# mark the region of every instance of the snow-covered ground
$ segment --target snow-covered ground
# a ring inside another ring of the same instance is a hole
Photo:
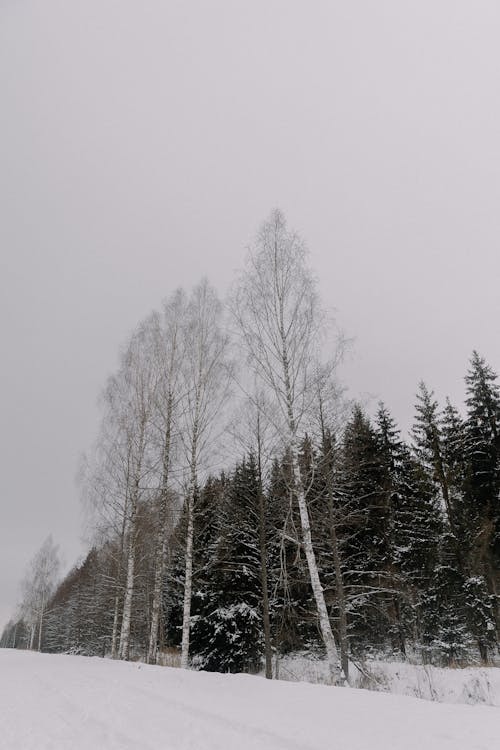
[[[363,664],[361,673],[353,663],[351,667],[351,684],[356,687],[425,699],[444,703],[481,704],[500,707],[500,667],[473,667],[460,669],[440,668],[431,666],[415,665],[405,662],[394,662],[370,660]],[[296,653],[282,657],[278,667],[280,679],[288,681],[304,681],[316,684],[326,683],[329,668],[323,659],[316,659],[309,653]]]
[[[334,748],[361,750],[492,750],[498,746],[500,735],[500,710],[494,707],[441,704],[388,694],[299,683],[277,681],[269,682],[259,677],[211,674],[76,656],[58,656],[0,649],[0,749],[5,750],[193,750],[327,750]]]

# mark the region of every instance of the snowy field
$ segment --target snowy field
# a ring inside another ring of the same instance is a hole
[[[358,690],[279,681],[268,682],[259,677],[210,674],[75,656],[58,656],[0,649],[0,749],[5,750],[182,750],[326,750],[333,748],[362,750],[492,750],[500,745],[500,710],[494,707],[439,704],[412,698]]]
[[[500,707],[500,668],[496,667],[442,668],[411,664],[407,662],[394,662],[369,660],[363,664],[363,673],[352,663],[350,669],[350,683],[355,687],[420,698],[427,700],[447,703],[480,704]],[[317,684],[325,684],[328,674],[328,667],[325,660],[312,658],[311,653],[294,653],[281,658],[279,665],[279,679],[289,681],[302,681]]]

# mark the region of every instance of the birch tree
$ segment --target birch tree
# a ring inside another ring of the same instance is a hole
[[[172,518],[170,475],[173,454],[174,424],[182,394],[179,383],[182,364],[184,318],[186,314],[186,297],[179,289],[164,305],[161,317],[157,316],[155,320],[154,341],[155,364],[158,369],[158,381],[155,400],[156,426],[160,459],[160,477],[158,518],[157,533],[155,543],[154,576],[150,632],[148,651],[148,663],[155,663],[157,658],[158,636],[162,590],[166,564],[168,536]]]
[[[183,387],[186,395],[184,400],[182,438],[187,467],[186,510],[187,523],[185,557],[185,571],[181,658],[181,667],[187,668],[189,660],[193,563],[194,510],[199,484],[199,473],[204,467],[203,462],[210,453],[209,449],[213,440],[214,430],[229,392],[228,386],[230,372],[227,358],[228,344],[227,336],[222,331],[222,307],[212,286],[204,279],[192,292],[187,308],[184,330]]]
[[[79,475],[86,518],[87,535],[91,544],[99,547],[109,542],[111,563],[108,575],[113,591],[113,621],[111,637],[111,657],[116,658],[118,654],[119,634],[123,604],[125,548],[128,518],[128,502],[130,471],[131,446],[129,442],[123,405],[118,395],[119,390],[115,380],[111,379],[101,398],[103,413],[98,437],[89,455],[84,457]]]
[[[37,650],[41,652],[44,621],[47,605],[54,590],[60,565],[57,548],[54,544],[51,536],[49,535],[31,561],[26,575],[22,583],[23,603],[21,608],[23,617],[30,627],[29,649],[34,649],[37,634]]]
[[[151,421],[154,403],[156,380],[156,373],[151,364],[151,319],[147,319],[134,333],[122,358],[121,367],[117,375],[109,384],[110,398],[123,407],[121,416],[126,448],[127,512],[126,576],[119,647],[119,657],[127,660],[129,656],[132,603],[135,581],[135,569],[137,550],[139,501],[141,497],[141,486],[147,483],[147,478],[151,471],[151,463],[147,461],[151,432]],[[117,404],[117,414],[121,413]]]
[[[289,456],[293,495],[298,506],[301,526],[302,542],[317,610],[319,625],[327,656],[332,683],[340,685],[343,681],[342,670],[320,579],[311,533],[311,526],[306,497],[306,485],[301,473],[298,457],[300,426],[310,412],[317,392],[314,364],[324,328],[324,316],[320,307],[314,279],[305,262],[305,246],[300,237],[287,229],[284,215],[277,209],[261,227],[255,247],[248,255],[246,268],[235,289],[232,307],[250,364],[273,395],[281,414],[283,439]]]

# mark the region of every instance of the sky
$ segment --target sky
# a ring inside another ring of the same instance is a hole
[[[0,628],[14,611],[25,566],[50,532],[59,545],[66,568],[85,552],[76,475],[80,456],[91,444],[98,429],[98,394],[117,363],[118,349],[136,323],[178,285],[191,286],[205,273],[224,295],[261,222],[278,206],[307,242],[324,301],[353,343],[340,374],[352,396],[373,405],[382,397],[405,431],[410,424],[419,379],[460,405],[464,395],[463,378],[472,349],[477,348],[499,372],[500,192],[500,4],[495,0],[178,0],[0,0],[0,473]]]

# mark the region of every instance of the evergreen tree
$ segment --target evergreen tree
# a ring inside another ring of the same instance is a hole
[[[200,666],[208,671],[235,672],[256,670],[260,665],[262,650],[262,615],[260,610],[261,592],[258,522],[259,486],[255,458],[251,455],[248,460],[237,466],[232,477],[227,481],[218,503],[217,536],[212,542],[204,580],[205,587],[203,599],[198,605],[196,618],[192,634],[192,649],[197,655]]]
[[[191,622],[194,629],[199,629],[200,613],[204,608],[209,586],[209,575],[212,552],[217,540],[219,510],[225,479],[223,474],[220,478],[209,477],[201,490],[197,489],[194,518],[193,569],[193,586],[191,616]],[[173,550],[167,572],[168,584],[164,596],[163,607],[165,614],[165,638],[167,645],[177,647],[181,645],[182,632],[185,566],[185,546],[187,522],[188,522],[186,506],[184,504],[172,541]],[[196,645],[193,645],[192,656],[197,653]]]
[[[406,460],[406,447],[401,439],[400,432],[394,420],[385,405],[381,401],[376,415],[375,430],[378,442],[382,472],[382,491],[385,497],[385,505],[387,509],[386,538],[386,569],[388,585],[392,591],[387,597],[386,607],[387,617],[390,623],[388,633],[391,639],[392,650],[399,650],[404,657],[406,653],[406,643],[410,635],[405,616],[407,612],[407,591],[408,583],[401,569],[399,555],[400,551],[397,546],[397,528],[401,521],[398,512],[401,506],[401,498],[406,490],[405,485],[407,478],[405,474]]]
[[[356,406],[344,433],[338,477],[341,544],[343,563],[347,571],[345,578],[349,604],[348,609],[350,624],[350,641],[353,648],[361,649],[368,640],[375,648],[384,646],[387,630],[385,598],[389,591],[388,573],[389,567],[389,552],[387,542],[389,517],[387,495],[384,491],[384,474],[379,444],[375,430],[360,407]]]
[[[475,543],[472,552],[472,569],[476,583],[481,577],[485,581],[478,586],[482,590],[484,585],[492,598],[494,625],[488,632],[499,631],[500,625],[499,599],[500,585],[500,389],[497,383],[497,376],[492,369],[478,353],[474,351],[469,371],[465,378],[467,389],[467,415],[465,427],[465,448],[467,463],[466,494],[469,523],[474,527]]]
[[[466,468],[465,445],[465,425],[457,410],[447,398],[445,408],[442,413],[441,424],[441,450],[442,460],[447,482],[449,501],[453,523],[452,530],[456,538],[459,561],[462,569],[465,567],[465,558],[470,546],[470,532],[464,494],[465,490]]]

